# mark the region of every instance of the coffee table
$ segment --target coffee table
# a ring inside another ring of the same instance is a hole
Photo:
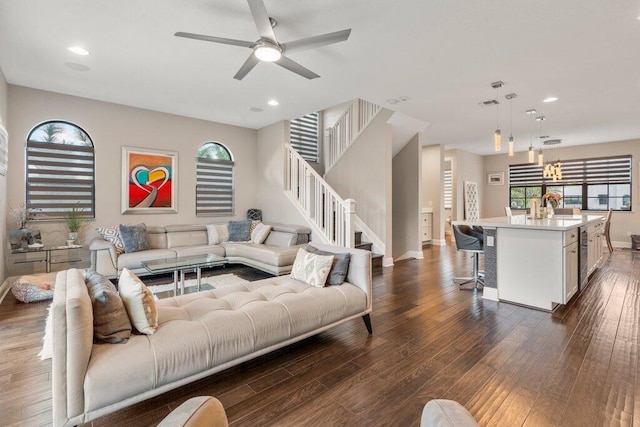
[[[155,274],[173,272],[174,276],[174,295],[178,295],[178,283],[180,283],[181,294],[184,294],[185,271],[191,270],[196,272],[197,278],[197,291],[201,291],[201,269],[219,266],[225,266],[228,262],[227,258],[212,254],[198,255],[147,261],[141,263],[144,268],[150,273]]]

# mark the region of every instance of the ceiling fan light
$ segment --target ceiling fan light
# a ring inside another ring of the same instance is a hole
[[[270,43],[264,43],[257,46],[254,51],[254,54],[259,60],[267,62],[274,62],[279,60],[282,56],[282,52],[280,48]]]

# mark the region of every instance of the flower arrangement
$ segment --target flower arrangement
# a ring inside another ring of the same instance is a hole
[[[553,208],[557,208],[560,203],[562,199],[562,195],[561,195],[557,193],[545,193],[542,198],[546,201],[547,205],[551,205]]]
[[[20,224],[20,228],[22,229],[26,228],[26,224],[27,222],[35,219],[35,214],[34,210],[29,208],[25,203],[21,203],[16,207],[11,208],[10,214],[15,223]]]

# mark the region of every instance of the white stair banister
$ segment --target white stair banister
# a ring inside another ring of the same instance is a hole
[[[297,151],[287,144],[286,149],[287,156],[286,169],[285,190],[296,206],[307,218],[312,224],[315,231],[320,234],[325,242],[341,246],[354,247],[354,234],[355,200],[351,199],[344,201],[326,182],[300,155]]]
[[[350,146],[373,119],[382,108],[377,105],[364,100],[358,99],[349,106],[336,122],[333,127],[325,129],[325,141],[328,145],[326,164],[327,164],[327,171],[333,167]]]

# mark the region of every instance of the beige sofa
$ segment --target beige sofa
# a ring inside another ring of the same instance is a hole
[[[53,323],[53,413],[55,426],[76,425],[144,400],[298,341],[355,318],[362,317],[371,333],[369,317],[372,305],[371,252],[315,244],[319,249],[352,253],[345,284],[321,288],[309,286],[288,276],[282,276],[185,295],[157,301],[159,327],[153,335],[132,335],[126,344],[94,344],[92,306],[82,270],[73,269],[60,272],[57,277],[52,307]]]
[[[109,278],[117,278],[124,267],[140,276],[149,274],[141,264],[145,261],[211,253],[228,258],[229,263],[240,263],[277,275],[290,273],[299,246],[309,242],[310,229],[304,226],[276,224],[272,224],[272,230],[263,244],[243,243],[224,243],[217,245],[209,245],[206,225],[196,225],[146,226],[151,249],[132,253],[125,253],[118,255],[113,244],[100,237],[93,238],[89,247],[91,254],[91,265],[94,270]]]

